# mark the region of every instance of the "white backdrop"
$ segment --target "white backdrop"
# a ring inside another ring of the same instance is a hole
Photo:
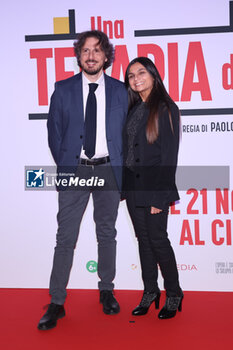
[[[74,58],[68,57],[59,61],[59,53],[63,54],[64,50],[54,50],[60,48],[72,48],[73,39],[63,40],[26,41],[24,36],[54,34],[53,18],[68,17],[68,10],[75,9],[75,32],[91,29],[91,20],[97,23],[97,17],[115,27],[111,41],[117,46],[117,57],[114,68],[109,68],[107,73],[123,80],[123,73],[127,62],[149,47],[148,55],[160,67],[164,68],[164,82],[167,88],[175,89],[174,97],[181,110],[233,108],[233,65],[223,65],[230,63],[233,52],[233,32],[229,28],[229,0],[166,0],[122,1],[110,2],[105,0],[89,1],[85,7],[82,1],[65,0],[17,1],[10,0],[1,5],[1,53],[0,57],[1,95],[1,174],[0,287],[25,288],[47,288],[50,274],[56,230],[57,195],[56,191],[25,191],[25,166],[30,166],[34,169],[54,164],[47,145],[46,120],[29,120],[29,114],[47,113],[46,86],[48,87],[48,99],[52,93],[55,79],[55,70],[62,75],[62,61],[66,72],[78,72]],[[169,218],[169,234],[176,254],[181,284],[184,290],[233,291],[232,211],[233,207],[233,192],[230,186],[225,192],[208,191],[200,192],[201,188],[189,193],[186,188],[180,192],[181,200],[176,205]],[[228,165],[232,174],[233,124],[232,112],[221,111],[216,114],[182,115],[182,122],[184,129],[180,145],[179,164],[185,166],[208,165],[215,166]],[[117,270],[115,289],[142,289],[136,239],[126,210],[125,203],[121,203],[117,222],[118,236]],[[92,260],[96,261],[96,242],[92,217],[92,201],[90,201],[82,223],[69,285],[70,288],[97,288],[97,275],[88,271],[85,264]],[[172,34],[135,37],[135,30],[164,29],[186,28],[184,34]],[[230,31],[188,34],[187,28],[224,27]],[[45,78],[40,84],[41,99],[38,103],[38,80],[37,69],[39,69],[39,79]],[[37,59],[45,48],[48,59]],[[224,195],[224,206],[219,204]],[[156,59],[153,54],[151,49],[156,51]]]

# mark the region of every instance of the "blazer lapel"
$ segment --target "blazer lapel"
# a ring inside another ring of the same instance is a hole
[[[82,121],[84,124],[84,114],[83,101],[83,97],[82,80],[82,73],[81,73],[77,75],[77,79],[75,83],[75,100],[74,98],[75,104],[75,108],[77,112],[77,116],[81,122]]]
[[[106,133],[108,133],[108,128],[110,121],[110,114],[112,98],[112,87],[110,79],[107,78],[109,77],[105,74],[104,73],[105,83],[105,87],[106,105]]]
[[[139,124],[138,129],[138,133],[147,123],[147,122],[149,114],[149,110],[146,109],[143,114],[143,116]]]
[[[139,123],[137,127],[137,130],[136,135],[137,135],[141,132],[145,132],[145,130],[148,118],[149,112],[149,111],[150,110],[146,109],[143,114],[143,116]],[[127,120],[129,121],[132,115],[136,110],[139,105],[140,105],[140,101],[136,103],[136,104],[131,110],[128,115],[128,119]]]

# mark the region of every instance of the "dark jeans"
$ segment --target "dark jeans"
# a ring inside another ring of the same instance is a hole
[[[167,296],[175,296],[180,295],[181,291],[179,284],[177,265],[173,249],[168,238],[167,229],[168,208],[157,214],[150,214],[151,207],[136,207],[135,202],[135,192],[129,191],[126,195],[126,200],[128,209],[139,244],[139,251],[142,273],[142,277],[145,291],[154,291],[158,293],[159,289],[157,281],[158,275],[158,266],[159,264],[164,281],[164,286]]]

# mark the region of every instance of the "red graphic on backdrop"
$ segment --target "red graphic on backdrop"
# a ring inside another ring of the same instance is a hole
[[[191,101],[193,92],[198,92],[202,101],[212,101],[211,87],[209,83],[208,72],[204,56],[203,48],[200,41],[194,41],[189,43],[184,71],[183,81],[180,81],[181,77],[179,73],[179,53],[178,42],[167,43],[167,57],[165,58],[163,50],[155,42],[151,42],[137,45],[137,56],[154,56],[154,60],[163,79],[166,78],[168,82],[168,91],[174,101],[178,101],[187,102]],[[48,94],[47,63],[48,59],[53,59],[56,76],[55,81],[62,80],[74,75],[74,71],[65,71],[65,58],[74,56],[72,47],[58,48],[53,47],[48,49],[40,48],[30,50],[30,59],[36,59],[37,71],[37,80],[38,106],[48,106]],[[154,41],[157,36],[195,34],[202,34],[231,33],[233,26],[233,0],[229,4],[230,9],[229,14],[230,22],[229,26],[162,29],[144,30],[134,30],[134,37],[150,37]],[[103,19],[101,15],[90,17],[90,23],[91,29],[98,29],[103,31],[108,35],[110,39],[125,39],[124,26],[124,20],[120,19]],[[47,34],[25,35],[25,42],[36,42],[63,40],[75,40],[77,36],[75,21],[75,10],[70,8],[68,17],[69,23],[69,32],[62,34]],[[130,60],[128,53],[127,44],[115,45],[116,58],[113,64],[111,75],[118,80],[121,76],[121,73],[125,74],[126,69]],[[181,115],[209,115],[232,114],[233,108],[204,108],[200,109],[181,109]],[[222,65],[222,87],[226,90],[233,89],[233,54],[230,54],[230,63],[227,62]],[[47,113],[35,113],[29,115],[29,119],[47,119]],[[167,71],[167,77],[164,76]]]
[[[203,101],[212,100],[209,82],[203,53],[201,42],[190,42],[188,50],[181,96],[180,101],[190,101],[191,99],[192,92],[199,91]],[[67,47],[65,48],[30,49],[30,58],[36,59],[37,65],[38,99],[39,105],[48,105],[48,90],[47,67],[47,59],[54,58],[55,71],[56,75],[56,81],[65,79],[74,75],[73,71],[65,72],[65,57],[74,57],[73,47]],[[169,93],[175,101],[179,101],[179,94],[178,59],[178,43],[168,43],[168,65],[169,69],[168,73]],[[138,56],[144,56],[153,55],[155,59],[155,63],[163,80],[165,77],[165,60],[163,51],[157,44],[138,44]],[[115,60],[112,67],[112,77],[120,80],[120,74],[122,69],[124,75],[130,60],[128,55],[127,46],[125,45],[115,45]],[[194,75],[196,69],[198,77],[198,82],[194,82]]]
[[[91,18],[91,30],[98,30],[102,31],[107,34],[110,39],[116,38],[117,39],[124,38],[124,21],[122,20],[115,20],[114,22],[110,20],[102,20],[102,18],[101,16],[97,16],[96,20],[94,16],[92,17]]]
[[[212,243],[216,246],[220,246],[224,245],[228,246],[232,245],[232,219],[227,217],[223,218],[212,218],[209,224],[209,233],[207,233],[206,226],[204,233],[202,230],[202,220],[198,219],[197,218],[199,214],[210,214],[208,206],[208,196],[209,192],[205,189],[199,191],[195,189],[190,189],[186,191],[186,195],[192,196],[187,204],[186,213],[182,213],[181,211],[175,203],[171,206],[171,215],[187,214],[189,217],[194,216],[196,219],[184,219],[181,224],[179,245],[193,245],[197,246],[206,245],[208,241]],[[233,192],[228,189],[217,189],[214,191],[215,195],[215,210],[214,215],[228,215],[232,213],[233,209]]]

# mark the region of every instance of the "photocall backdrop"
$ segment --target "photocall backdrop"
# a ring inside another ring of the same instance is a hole
[[[1,188],[0,287],[25,288],[47,288],[50,274],[57,227],[57,191],[40,191],[27,181],[25,168],[38,171],[54,164],[47,143],[46,119],[50,97],[53,91],[55,81],[70,77],[79,71],[73,53],[73,42],[78,32],[91,29],[101,29],[107,33],[115,47],[116,60],[106,73],[122,81],[128,62],[137,56],[147,56],[155,62],[170,94],[181,110],[182,130],[179,155],[178,181],[181,200],[170,209],[168,232],[176,254],[181,285],[184,290],[217,291],[233,291],[232,221],[233,199],[232,183],[233,163],[232,155],[233,139],[233,2],[226,0],[197,0],[193,1],[179,0],[110,1],[103,0],[86,2],[69,0],[63,1],[44,0],[33,2],[28,0],[16,1],[9,0],[1,5],[1,102]],[[124,203],[121,201],[117,223],[118,236],[116,289],[143,289],[136,238]],[[97,254],[92,200],[90,200],[82,223],[69,285],[70,288],[97,288],[96,260]],[[162,289],[162,280],[160,276],[160,285]]]

